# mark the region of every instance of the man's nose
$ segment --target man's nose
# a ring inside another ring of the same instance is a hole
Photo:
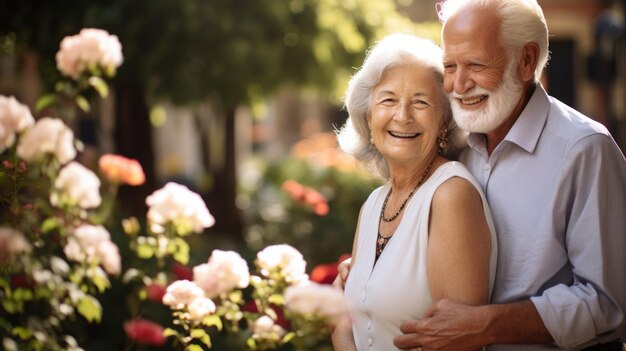
[[[467,92],[469,90],[474,86],[474,82],[471,77],[470,71],[467,69],[457,69],[454,80],[454,92],[458,94],[462,94]]]

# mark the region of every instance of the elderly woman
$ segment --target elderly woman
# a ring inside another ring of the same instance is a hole
[[[369,53],[362,68],[351,79],[344,101],[350,118],[337,134],[341,147],[361,161],[374,174],[386,180],[386,184],[374,190],[362,207],[354,241],[350,274],[346,281],[345,294],[352,308],[351,325],[337,327],[333,335],[335,350],[394,350],[393,337],[401,334],[400,325],[404,320],[420,318],[434,301],[444,298],[475,305],[487,303],[494,279],[497,247],[490,212],[481,188],[462,164],[452,160],[464,145],[464,134],[453,121],[449,102],[443,89],[443,70],[440,48],[430,41],[406,34],[396,34],[383,38]]]

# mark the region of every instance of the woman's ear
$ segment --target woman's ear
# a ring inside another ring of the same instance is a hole
[[[532,42],[528,43],[522,48],[521,53],[519,60],[518,72],[522,81],[527,82],[534,80],[535,71],[537,66],[540,49],[537,43]]]

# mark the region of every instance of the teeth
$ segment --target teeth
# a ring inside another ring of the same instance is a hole
[[[480,97],[476,97],[465,99],[461,99],[462,103],[466,105],[472,105],[477,103],[483,100],[484,98],[484,96],[478,96]]]
[[[393,132],[389,132],[392,136],[400,138],[413,138],[419,135],[419,133],[403,133]]]

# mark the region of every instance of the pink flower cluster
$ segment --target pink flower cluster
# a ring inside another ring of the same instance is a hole
[[[288,180],[283,183],[282,188],[290,195],[293,200],[304,204],[308,206],[319,216],[323,216],[327,215],[329,211],[329,207],[327,199],[321,193],[294,180]]]
[[[56,55],[57,67],[61,73],[73,79],[78,79],[83,72],[97,68],[102,70],[111,76],[115,71],[123,62],[122,49],[121,44],[117,36],[111,35],[105,30],[91,28],[81,29],[79,35],[67,36],[61,41],[60,48]]]

